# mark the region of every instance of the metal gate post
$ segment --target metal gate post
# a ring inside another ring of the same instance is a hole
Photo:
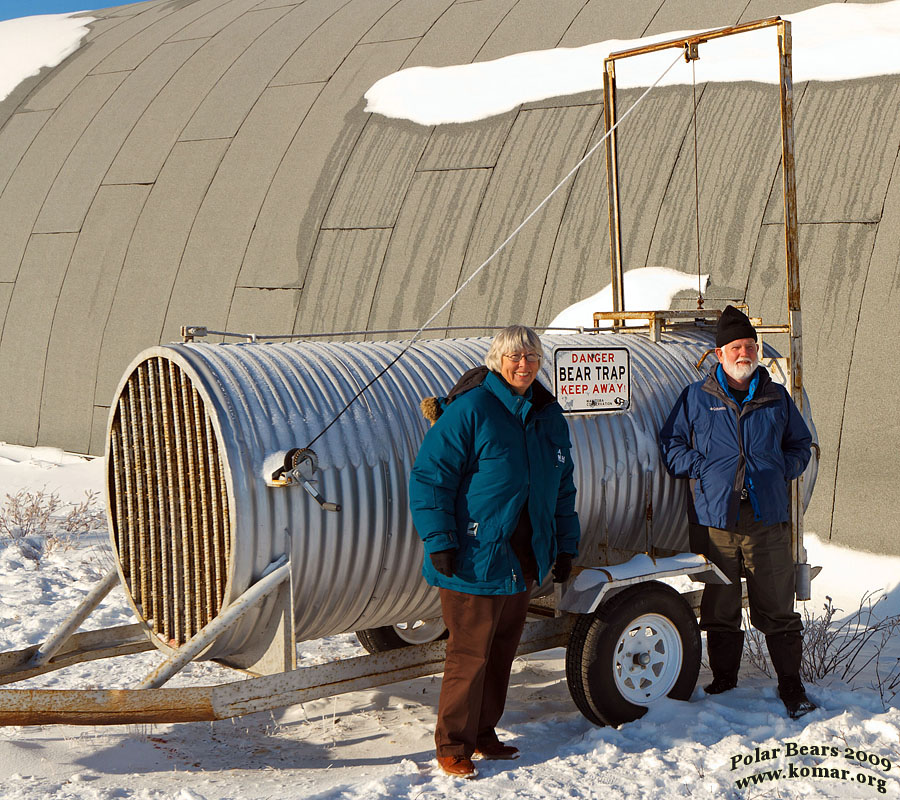
[[[780,100],[782,132],[782,161],[784,208],[784,227],[790,355],[789,387],[792,398],[802,414],[804,403],[802,373],[802,327],[801,323],[798,225],[793,128],[792,58],[791,22],[782,19],[777,25],[779,56]],[[806,561],[806,553],[803,544],[803,475],[791,484],[792,549],[795,566],[795,598],[800,601],[810,599],[810,568]]]
[[[606,144],[609,220],[612,301],[614,311],[624,311],[624,299],[619,186],[617,141],[618,135],[616,126],[616,83],[614,59],[608,58],[604,62],[603,88],[604,92],[604,120],[607,137]],[[613,320],[614,327],[623,324],[624,320]]]

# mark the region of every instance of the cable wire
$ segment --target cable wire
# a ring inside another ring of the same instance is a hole
[[[310,447],[329,430],[332,426],[366,390],[374,384],[398,362],[416,342],[419,336],[493,260],[581,167],[668,73],[684,55],[680,50],[675,59],[641,95],[617,121],[587,152],[550,192],[522,221],[494,251],[416,331],[409,341],[393,359],[354,395],[332,419],[305,447]]]

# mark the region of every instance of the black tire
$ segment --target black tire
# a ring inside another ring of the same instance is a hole
[[[666,585],[655,581],[629,587],[614,595],[592,614],[580,615],[572,630],[566,652],[566,677],[571,696],[581,713],[595,724],[615,726],[641,718],[651,704],[665,696],[681,700],[689,699],[696,684],[700,668],[701,646],[699,626],[692,610],[678,592]],[[640,643],[633,636],[645,637]]]
[[[417,620],[413,623],[401,623],[397,625],[385,626],[356,631],[357,638],[361,645],[371,654],[388,651],[447,638],[448,632],[441,619],[435,620]]]

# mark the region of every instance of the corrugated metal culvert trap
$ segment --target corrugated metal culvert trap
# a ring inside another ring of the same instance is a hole
[[[150,348],[135,359],[118,386],[108,439],[108,506],[120,573],[138,618],[147,622],[153,644],[163,650],[182,645],[252,586],[272,562],[286,555],[290,561],[293,626],[297,641],[434,617],[440,613],[439,596],[422,578],[423,550],[408,510],[408,475],[428,426],[418,405],[424,396],[445,395],[463,372],[483,362],[490,338],[421,340],[353,404],[334,426],[325,429],[347,402],[401,352],[404,342],[182,343]],[[540,378],[547,387],[554,385],[551,357],[554,348],[626,347],[630,355],[631,406],[616,412],[575,414],[569,417],[582,535],[579,564],[593,566],[619,563],[639,552],[676,553],[688,549],[684,485],[670,477],[660,461],[656,434],[684,386],[701,376],[694,364],[713,344],[711,333],[690,330],[666,333],[658,345],[643,337],[608,333],[542,337],[546,354]],[[270,596],[218,637],[200,657],[246,666],[282,610]],[[326,512],[300,486],[274,487],[268,480],[288,449],[305,445],[325,430],[312,446],[320,462],[314,485],[323,498],[342,507],[339,513]],[[537,593],[552,592],[549,576]]]
[[[137,367],[121,389],[110,429],[108,466],[109,494],[116,501],[110,505],[111,533],[131,598],[155,634],[170,646],[181,646],[217,615],[223,606],[230,546],[228,499],[224,470],[211,420],[200,395],[182,369],[174,362],[159,357],[146,360]]]

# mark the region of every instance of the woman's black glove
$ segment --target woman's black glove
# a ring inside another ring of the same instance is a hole
[[[457,548],[435,552],[430,554],[431,561],[435,569],[441,574],[447,577],[453,576],[456,569],[456,562]]]
[[[553,567],[553,582],[558,583],[563,583],[570,577],[572,569],[573,559],[573,555],[568,553],[559,553]]]

